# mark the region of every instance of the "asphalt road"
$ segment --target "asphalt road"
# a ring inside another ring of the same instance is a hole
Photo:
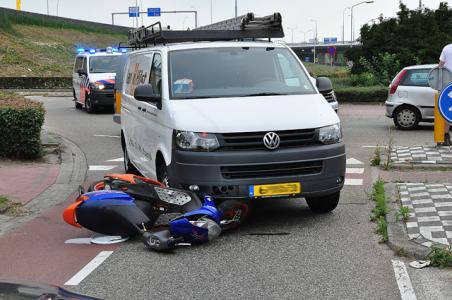
[[[386,245],[379,244],[379,237],[374,234],[375,224],[368,221],[373,204],[367,198],[371,183],[369,161],[374,149],[367,146],[388,145],[392,139],[397,145],[432,144],[432,125],[427,125],[416,131],[410,132],[394,131],[391,120],[384,117],[384,107],[372,105],[343,105],[340,111],[348,157],[363,161],[364,175],[351,174],[349,178],[363,178],[363,185],[346,186],[342,192],[340,205],[333,213],[324,215],[312,214],[302,199],[292,200],[265,200],[258,204],[252,218],[241,228],[223,235],[214,244],[178,249],[172,254],[162,254],[150,252],[138,241],[124,243],[96,269],[78,285],[68,288],[93,296],[111,299],[188,298],[229,298],[370,299],[401,299],[391,260],[404,260],[393,255]],[[49,130],[68,138],[83,150],[92,169],[111,166],[111,171],[89,171],[88,181],[102,178],[103,173],[123,171],[122,161],[110,161],[123,157],[119,138],[121,128],[112,122],[112,115],[108,112],[92,115],[80,110],[75,110],[70,98],[34,97],[45,103],[47,112],[45,126]],[[431,270],[408,270],[418,299],[444,298],[438,288],[451,282],[450,271]]]

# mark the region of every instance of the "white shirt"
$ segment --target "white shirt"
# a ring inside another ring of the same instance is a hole
[[[443,49],[440,58],[441,61],[445,62],[445,67],[451,71],[452,73],[452,44],[448,44],[450,45],[446,45]]]

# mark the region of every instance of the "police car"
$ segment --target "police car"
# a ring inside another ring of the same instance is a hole
[[[105,49],[85,49],[83,48],[77,49],[77,54],[74,65],[73,74],[73,94],[75,106],[78,109],[85,108],[88,113],[94,113],[99,107],[114,109],[114,100],[115,76],[124,66],[127,49],[121,49],[109,47]]]

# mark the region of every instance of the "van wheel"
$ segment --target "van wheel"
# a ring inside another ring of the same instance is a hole
[[[140,175],[139,172],[133,164],[132,164],[128,155],[127,147],[124,144],[124,151],[123,149],[124,157],[124,165],[125,173],[129,174]]]
[[[395,110],[393,117],[394,123],[397,128],[401,130],[410,130],[415,129],[418,125],[421,119],[420,113],[419,112],[415,107],[411,106],[401,106]]]
[[[157,168],[157,180],[162,183],[164,184],[164,186],[168,187],[170,186],[168,176],[167,168],[164,162],[161,162]]]
[[[340,196],[340,192],[338,192],[333,194],[322,197],[307,197],[306,200],[308,205],[311,210],[317,213],[327,213],[333,211],[337,206],[339,202]]]
[[[90,95],[86,95],[85,102],[85,108],[88,113],[93,113],[95,112],[95,108],[93,103],[92,102],[91,97]]]

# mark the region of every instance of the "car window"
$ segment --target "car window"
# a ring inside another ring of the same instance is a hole
[[[74,67],[74,73],[78,71],[77,70],[81,69],[83,65],[83,57],[77,57],[76,60]]]
[[[315,94],[315,90],[305,71],[289,49],[276,47],[227,47],[219,48],[179,50],[170,52],[170,90],[172,99],[220,98],[225,97],[246,97],[250,96]]]
[[[162,71],[161,67],[162,61],[160,53],[156,53],[153,58],[149,82],[151,85],[155,93],[160,94],[161,94],[161,80],[162,74],[161,76]]]
[[[87,71],[87,58],[85,57],[83,57],[82,66],[83,71],[86,73]]]
[[[400,85],[405,86],[416,86],[427,87],[429,86],[428,81],[428,77],[430,70],[431,69],[416,69],[414,70],[407,70],[407,72],[402,81]]]

